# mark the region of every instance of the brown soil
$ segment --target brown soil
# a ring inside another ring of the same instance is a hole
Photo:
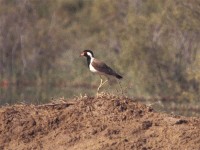
[[[191,118],[169,115],[156,112],[151,108],[137,102],[137,99],[120,98],[106,94],[102,94],[98,97],[85,97],[74,99],[76,100],[59,101],[49,104],[36,106],[34,105],[25,105],[25,104],[9,106],[3,106],[0,110],[0,149],[25,149],[38,149],[61,150],[65,149],[70,150],[98,150],[132,149],[145,150],[150,149],[154,150],[163,149],[200,149],[200,118]]]

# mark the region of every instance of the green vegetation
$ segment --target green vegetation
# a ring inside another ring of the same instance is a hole
[[[80,52],[84,49],[92,49],[97,57],[104,60],[111,66],[124,76],[123,86],[130,88],[135,95],[170,97],[174,97],[180,100],[185,100],[196,101],[200,99],[200,24],[200,1],[178,0],[171,0],[165,1],[153,0],[149,1],[145,0],[84,0],[19,0],[0,0],[0,81],[7,80],[11,83],[18,85],[21,84],[61,86],[64,85],[72,86],[79,85],[97,84],[99,77],[95,78],[85,67],[85,59],[79,59]]]

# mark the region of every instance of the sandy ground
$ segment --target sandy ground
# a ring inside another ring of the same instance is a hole
[[[135,99],[122,98],[115,96],[106,94],[102,94],[97,97],[85,97],[69,100],[60,100],[44,105],[29,105],[21,104],[9,106],[4,106],[0,108],[0,149],[14,149],[25,150],[30,149],[65,150],[114,150],[118,149],[123,150],[135,149],[140,150],[156,150],[164,149],[168,150],[175,149],[196,149],[194,150],[200,149],[200,119],[177,116],[155,112],[152,108],[140,103]]]

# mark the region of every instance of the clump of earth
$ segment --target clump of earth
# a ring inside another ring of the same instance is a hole
[[[150,149],[154,150],[161,149],[200,149],[200,119],[193,117],[185,117],[172,115],[156,112],[150,107],[138,102],[137,99],[130,99],[126,97],[120,97],[113,95],[102,93],[96,97],[89,97],[85,96],[74,99],[63,100],[58,100],[48,104],[38,105],[28,104],[17,104],[9,106],[2,106],[0,109],[0,149],[18,149],[22,150],[33,149],[52,149],[61,150],[65,149],[76,150],[86,150],[127,149],[125,150],[136,149],[146,150]]]

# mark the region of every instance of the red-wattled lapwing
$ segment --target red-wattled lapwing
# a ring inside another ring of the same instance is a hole
[[[118,79],[123,79],[121,78],[123,77],[118,74],[112,69],[103,62],[95,58],[94,59],[94,55],[92,51],[90,50],[84,50],[81,54],[81,56],[85,56],[87,59],[87,63],[89,68],[91,72],[99,74],[101,79],[101,83],[100,84],[97,90],[97,94],[99,90],[108,80],[107,80],[103,82],[102,78],[101,77],[101,75],[103,75],[107,77],[112,76],[117,78]]]

